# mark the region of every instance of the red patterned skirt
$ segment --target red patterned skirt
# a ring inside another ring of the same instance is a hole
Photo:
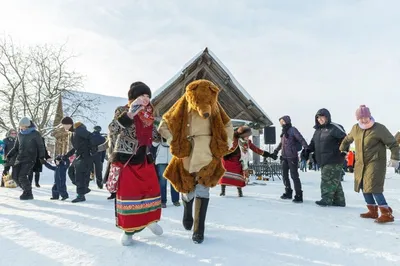
[[[121,170],[118,181],[118,189],[116,195],[115,211],[116,213],[116,226],[127,232],[133,232],[144,228],[151,223],[159,221],[161,216],[161,207],[160,188],[154,164],[149,164],[146,162],[139,165],[128,165],[125,167],[120,163],[116,163],[117,166],[121,167]]]
[[[240,162],[235,160],[223,160],[224,168],[225,166],[226,171],[223,177],[219,180],[219,184],[224,185],[231,186],[242,187],[246,186],[245,180],[242,169],[242,166]]]

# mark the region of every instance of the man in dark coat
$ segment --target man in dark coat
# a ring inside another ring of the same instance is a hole
[[[29,179],[32,184],[33,180],[33,176],[34,176],[35,184],[36,187],[40,188],[39,179],[40,181],[40,173],[42,172],[43,168],[42,163],[41,163],[39,158],[38,157],[34,166],[28,176]],[[42,137],[43,143],[43,144],[45,147],[45,160],[47,160],[51,158],[47,150],[45,143],[45,139],[43,138]]]
[[[5,156],[11,151],[15,144],[15,140],[17,136],[18,133],[17,132],[15,129],[11,129],[7,132],[6,137],[3,141],[4,147],[4,156]],[[13,158],[9,158],[5,161],[4,166],[3,172],[2,174],[3,176],[8,174],[15,161],[15,157],[11,157]],[[1,180],[1,187],[4,187],[4,181],[2,177]]]
[[[338,206],[345,207],[345,198],[341,182],[344,159],[345,155],[340,152],[339,148],[342,141],[346,136],[346,132],[342,126],[331,121],[331,113],[326,109],[320,109],[315,116],[315,131],[309,146],[310,147],[310,151],[315,152],[316,162],[321,166],[321,200],[315,202],[321,206]]]
[[[96,152],[96,148],[92,141],[92,135],[81,122],[74,123],[70,117],[66,117],[61,120],[61,123],[66,131],[68,131],[72,134],[70,139],[73,148],[66,154],[64,155],[63,160],[66,160],[74,154],[77,155],[71,166],[74,170],[75,182],[77,189],[77,198],[71,201],[74,203],[86,201],[85,194],[90,192],[89,186],[90,180],[90,171],[92,167],[93,162],[92,155]]]
[[[14,146],[12,150],[7,154],[7,158],[11,158],[15,156],[15,163],[12,171],[16,173],[12,175],[17,177],[19,184],[23,190],[23,193],[20,197],[21,200],[28,200],[33,199],[32,189],[30,181],[29,183],[28,175],[34,166],[36,162],[37,158],[39,158],[42,165],[45,161],[45,148],[43,142],[42,137],[38,131],[37,131],[35,126],[29,118],[25,117],[19,121],[20,130]]]
[[[96,152],[93,156],[93,161],[94,173],[96,176],[96,182],[99,189],[103,189],[103,177],[102,173],[103,169],[103,165],[105,158],[106,151],[105,150],[100,152]],[[101,134],[101,127],[99,126],[95,126],[92,135],[92,140],[94,144],[98,146],[99,145],[103,144],[106,140]]]
[[[279,151],[282,150],[281,154],[282,160],[282,172],[283,182],[285,186],[285,193],[280,197],[283,199],[292,199],[293,190],[292,190],[289,178],[289,172],[290,170],[290,175],[293,181],[296,195],[292,202],[299,203],[303,203],[303,193],[298,171],[298,165],[299,161],[298,154],[302,147],[308,151],[308,146],[305,140],[301,134],[296,128],[292,126],[291,122],[291,118],[288,116],[284,116],[279,119],[279,121],[282,127],[281,141],[278,146],[275,150],[273,155],[276,160]]]

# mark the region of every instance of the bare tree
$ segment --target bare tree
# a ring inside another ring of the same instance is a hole
[[[27,48],[19,47],[14,44],[11,38],[0,40],[0,114],[0,128],[4,130],[11,128],[17,128],[19,120],[25,116],[31,118],[43,136],[49,135],[53,129],[55,115],[59,97],[63,97],[63,102],[68,115],[84,118],[89,121],[93,121],[93,114],[97,113],[96,109],[98,105],[96,100],[85,95],[79,95],[78,91],[83,88],[83,76],[80,74],[68,68],[68,64],[73,57],[67,54],[65,46],[39,45]],[[90,114],[84,111],[91,110]],[[64,104],[64,98],[67,99]]]

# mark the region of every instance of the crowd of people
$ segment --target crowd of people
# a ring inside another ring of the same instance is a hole
[[[321,169],[321,199],[315,202],[319,206],[346,207],[345,195],[342,187],[343,169],[354,173],[355,192],[363,192],[368,211],[359,215],[363,218],[372,218],[378,223],[394,222],[393,214],[383,194],[387,166],[399,168],[400,152],[399,148],[400,136],[393,136],[385,126],[375,121],[368,107],[362,104],[356,111],[356,123],[348,134],[340,124],[333,123],[330,112],[326,109],[316,111],[312,140],[308,144],[287,114],[278,119],[282,129],[279,144],[272,154],[263,150],[251,143],[251,128],[244,126],[234,129],[229,118],[218,101],[219,90],[211,81],[197,80],[188,85],[184,94],[163,117],[159,126],[155,127],[150,88],[142,82],[133,82],[128,92],[127,104],[116,108],[113,120],[109,123],[107,139],[102,136],[100,127],[95,127],[93,132],[89,132],[85,125],[66,116],[59,122],[69,134],[72,148],[65,154],[56,155],[52,163],[43,138],[32,121],[26,116],[19,121],[19,130],[9,130],[0,148],[4,158],[3,176],[7,176],[12,166],[12,178],[22,189],[21,201],[33,199],[32,189],[33,175],[37,188],[43,165],[54,172],[54,182],[51,200],[65,200],[69,198],[66,183],[67,174],[76,188],[76,198],[71,201],[75,203],[86,201],[86,195],[91,191],[89,185],[91,174],[100,190],[105,185],[115,203],[116,226],[122,229],[121,241],[122,245],[132,245],[132,236],[147,227],[157,236],[164,232],[159,224],[161,209],[167,207],[167,179],[170,183],[171,200],[174,206],[180,206],[180,193],[184,209],[182,223],[185,230],[193,230],[193,243],[202,243],[204,239],[205,223],[209,200],[209,189],[219,184],[221,188],[220,196],[225,196],[227,186],[235,187],[241,198],[249,176],[250,150],[266,158],[280,159],[284,189],[281,199],[303,203],[303,190],[298,168],[306,172],[307,162],[311,159],[315,170]],[[391,151],[389,165],[386,158],[386,149]],[[106,172],[103,176],[103,164],[107,158]],[[348,150],[354,141],[355,152]]]

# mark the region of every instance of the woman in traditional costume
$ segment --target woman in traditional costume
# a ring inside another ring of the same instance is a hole
[[[220,196],[225,196],[226,186],[233,186],[237,187],[239,197],[243,197],[242,187],[246,186],[246,180],[248,179],[249,173],[248,168],[250,160],[250,155],[249,151],[251,150],[255,153],[267,158],[272,156],[270,153],[263,150],[254,145],[249,138],[252,133],[251,128],[247,126],[241,126],[235,131],[233,145],[229,152],[223,159],[224,166],[226,170],[225,175],[220,179],[219,183],[221,186],[221,191]]]
[[[122,245],[131,245],[133,242],[132,236],[147,227],[156,235],[161,235],[163,232],[162,228],[157,224],[161,216],[161,208],[160,187],[150,151],[152,141],[157,141],[159,135],[155,129],[154,124],[153,108],[150,103],[151,91],[147,85],[141,82],[135,82],[130,87],[128,94],[128,104],[117,108],[113,120],[109,126],[109,136],[116,140],[114,149],[109,160],[111,164],[110,171],[107,183],[107,188],[113,192],[112,187],[116,190],[115,208],[116,220],[116,225],[124,231],[121,237],[121,241]]]

